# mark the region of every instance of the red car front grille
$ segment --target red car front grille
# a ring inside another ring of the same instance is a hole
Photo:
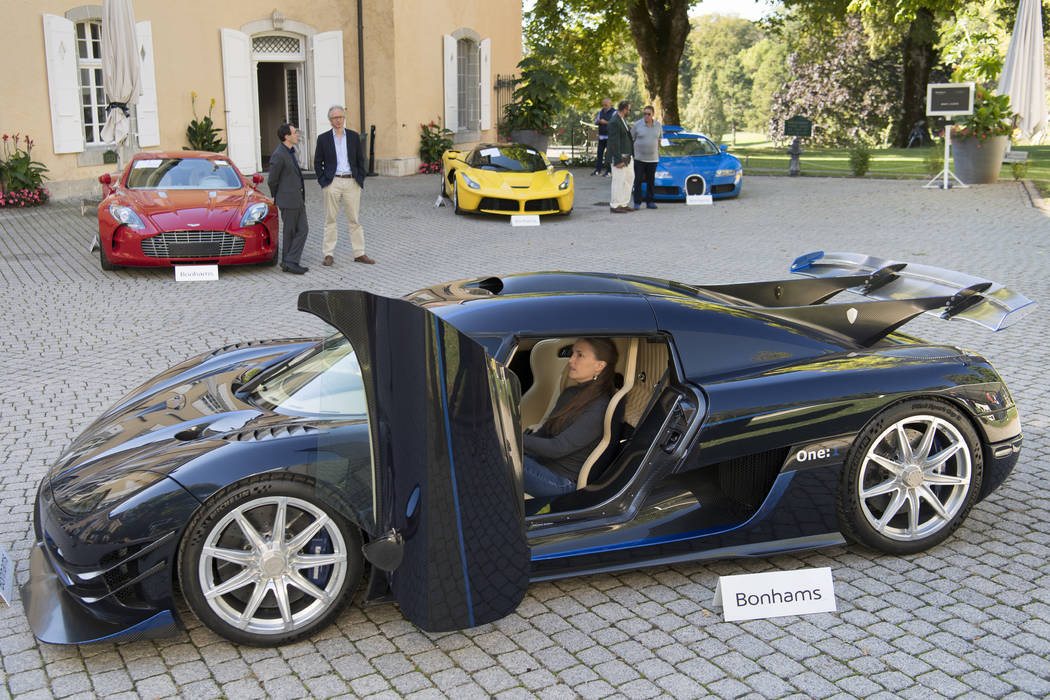
[[[244,247],[244,239],[230,234],[224,231],[171,231],[141,240],[141,246],[144,255],[155,258],[211,258],[231,256],[242,254]]]

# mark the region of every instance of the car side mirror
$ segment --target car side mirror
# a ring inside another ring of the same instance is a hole
[[[729,147],[729,146],[724,144],[719,146],[721,152],[724,153],[728,153]]]
[[[105,173],[100,175],[98,179],[101,184],[108,186],[112,184],[112,177],[110,173]]]
[[[257,188],[259,184],[263,182],[264,178],[261,173],[255,173],[252,177],[252,181],[255,187]]]

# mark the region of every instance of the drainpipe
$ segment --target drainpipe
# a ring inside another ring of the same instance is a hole
[[[359,100],[360,120],[360,133],[365,133],[365,98],[364,75],[363,26],[363,0],[358,0],[357,3],[358,61]]]

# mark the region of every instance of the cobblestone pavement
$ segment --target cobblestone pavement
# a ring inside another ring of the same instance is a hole
[[[627,271],[687,281],[714,283],[784,277],[794,256],[813,250],[849,250],[952,268],[997,280],[1041,302],[1039,309],[1011,329],[996,335],[964,323],[921,319],[907,328],[920,336],[982,349],[1004,374],[1022,411],[1026,439],[1019,466],[1001,489],[974,508],[968,522],[946,543],[922,555],[892,558],[853,545],[777,557],[656,568],[535,584],[516,612],[496,623],[448,634],[422,634],[392,606],[348,609],[326,632],[280,650],[231,646],[189,617],[187,631],[160,641],[61,647],[36,644],[18,601],[0,612],[0,698],[13,697],[416,697],[772,697],[1047,697],[1050,693],[1050,509],[1046,464],[1050,454],[1050,409],[1047,404],[1050,221],[1013,182],[946,192],[922,189],[917,181],[748,177],[741,198],[707,207],[666,206],[621,217],[608,214],[609,181],[579,172],[576,212],[534,228],[514,228],[500,218],[455,216],[449,208],[433,208],[438,183],[433,176],[369,179],[362,206],[371,266],[352,264],[345,231],[332,268],[319,266],[323,217],[317,184],[308,182],[311,230],[302,278],[271,268],[221,270],[219,282],[174,283],[171,270],[124,270],[104,274],[87,248],[94,224],[71,203],[53,203],[38,211],[0,211],[0,364],[0,544],[16,561],[18,583],[27,579],[32,494],[45,471],[77,433],[128,389],[170,364],[210,348],[241,340],[317,333],[320,322],[295,310],[296,293],[307,288],[360,287],[392,296],[448,279],[540,269]],[[832,567],[839,609],[835,613],[728,624],[710,604],[718,575],[823,566]]]

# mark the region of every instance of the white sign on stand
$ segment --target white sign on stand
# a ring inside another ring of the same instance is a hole
[[[823,568],[719,577],[715,590],[714,605],[723,607],[725,622],[836,611],[836,606],[831,568]]]
[[[701,195],[687,195],[686,200],[686,205],[713,205],[713,200],[712,195],[708,194]]]
[[[177,282],[188,281],[218,281],[218,265],[175,265],[175,279]]]
[[[948,120],[945,124],[945,143],[943,169],[926,184],[925,188],[940,188],[947,190],[953,186],[949,180],[949,175],[959,187],[968,188],[969,186],[962,182],[949,167],[951,140],[951,120],[953,116],[972,114],[975,86],[973,82],[961,83],[927,84],[927,116],[945,116]]]
[[[511,215],[510,219],[512,226],[518,227],[519,226],[540,226],[540,220],[539,215],[534,214],[532,215]]]
[[[14,563],[10,558],[2,547],[0,547],[0,606],[9,606],[13,598],[14,574]]]

